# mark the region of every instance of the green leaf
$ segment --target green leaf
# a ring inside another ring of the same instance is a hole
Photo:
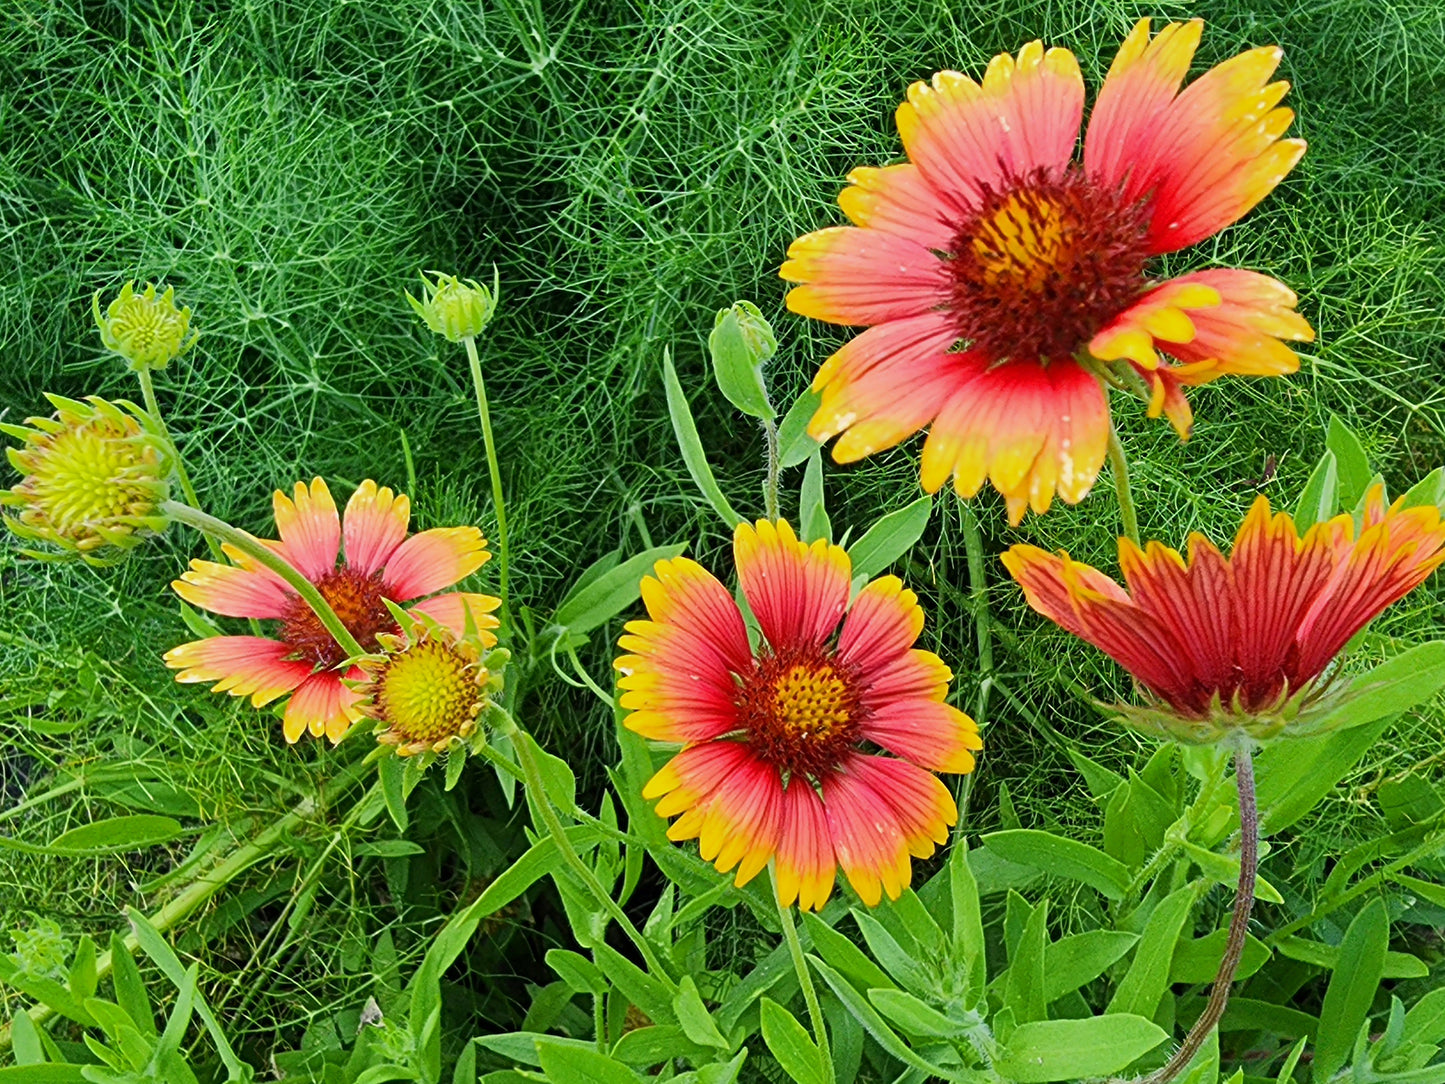
[[[1045,1001],[1050,1003],[1099,977],[1115,962],[1124,956],[1139,939],[1139,934],[1122,931],[1099,929],[1065,937],[1045,947],[1043,976]]]
[[[1048,899],[1046,897],[1032,908],[1015,950],[1011,952],[1003,996],[1004,1008],[1012,1011],[1015,1020],[1021,1023],[1043,1019],[1046,1015],[1045,966],[1045,948],[1048,939],[1047,928]]]
[[[891,978],[851,940],[830,927],[812,912],[804,912],[803,922],[816,950],[833,966],[861,989],[893,986]]]
[[[1303,534],[1309,527],[1332,518],[1338,509],[1338,470],[1337,459],[1333,451],[1327,449],[1315,467],[1301,494],[1295,510],[1294,517],[1297,531]]]
[[[949,1079],[956,1079],[954,1074],[922,1058],[889,1027],[869,1002],[840,974],[817,957],[809,956],[811,963],[839,999],[859,1021],[864,1028],[885,1051],[909,1066],[925,1073]]]
[[[1224,1031],[1264,1031],[1283,1037],[1314,1037],[1318,1028],[1318,1022],[1313,1016],[1289,1007],[1255,999],[1235,996],[1231,998],[1219,1028]]]
[[[729,503],[718,485],[710,467],[687,400],[679,381],[669,351],[664,351],[663,364],[666,396],[673,428],[688,471],[695,484],[730,530],[743,520]]]
[[[1388,716],[1363,726],[1331,734],[1276,742],[1261,752],[1255,761],[1262,838],[1273,836],[1292,825],[1311,811],[1351,769],[1390,724]]]
[[[809,457],[800,491],[799,517],[801,541],[810,543],[817,540],[831,540],[831,524],[825,508],[824,501],[821,451],[816,451]]]
[[[1326,992],[1320,1015],[1319,1034],[1312,1070],[1314,1084],[1324,1084],[1344,1065],[1350,1054],[1357,1034],[1365,1021],[1383,973],[1389,933],[1389,921],[1383,901],[1377,898],[1365,906],[1351,923],[1340,946],[1339,957]]]
[[[581,635],[603,624],[634,603],[640,597],[642,578],[651,572],[659,561],[678,557],[686,548],[686,542],[673,545],[654,547],[604,572],[580,589],[559,607],[554,617],[555,624],[566,627],[573,635]]]
[[[575,812],[576,780],[571,768],[565,761],[543,750],[530,735],[519,729],[514,735],[514,741],[528,744],[537,766],[546,794],[554,806],[566,816],[570,816]]]
[[[362,857],[400,858],[426,853],[425,848],[409,840],[395,839],[386,839],[357,844],[352,851],[353,856]]]
[[[83,1004],[71,994],[65,986],[48,977],[32,975],[19,969],[13,958],[8,955],[0,954],[0,981],[27,995],[56,1012],[84,1026],[95,1026],[95,1021]]]
[[[766,1045],[790,1079],[798,1084],[834,1084],[826,1076],[820,1052],[806,1030],[789,1011],[765,996],[761,1001],[761,1030]]]
[[[993,1065],[1000,1077],[1022,1084],[1038,1084],[1106,1075],[1122,1071],[1135,1060],[1166,1040],[1167,1034],[1151,1021],[1139,1016],[1118,1014],[1074,1020],[1037,1021],[1021,1025],[1008,1037],[1004,1053]]]
[[[1277,1084],[1291,1084],[1296,1066],[1297,1066],[1308,1040],[1303,1036],[1295,1045],[1281,1066],[1280,1071],[1276,1078]]]
[[[1382,663],[1370,671],[1352,679],[1339,705],[1308,725],[1323,732],[1352,728],[1406,711],[1424,702],[1445,686],[1445,641],[1437,640],[1418,645]]]
[[[1440,506],[1445,503],[1445,467],[1437,467],[1407,491],[1403,499],[1403,507],[1407,508],[1427,505]]]
[[[1097,801],[1107,800],[1125,781],[1124,777],[1073,749],[1068,749],[1068,756],[1075,766],[1084,776],[1086,784],[1092,797]]]
[[[88,1080],[83,1074],[83,1066],[63,1064],[46,1064],[44,1065],[22,1065],[0,1068],[0,1084],[84,1084]]]
[[[648,974],[608,945],[598,944],[593,947],[594,959],[603,973],[619,991],[656,1023],[681,1024],[674,1008],[674,1001],[667,988],[660,980]]]
[[[1168,987],[1171,962],[1198,892],[1194,885],[1186,885],[1167,896],[1157,905],[1147,921],[1129,969],[1119,984],[1106,1011],[1111,1014],[1132,1014],[1152,1019]]]
[[[79,942],[69,971],[67,985],[73,996],[82,1001],[94,996],[98,983],[96,951],[94,941],[86,934]]]
[[[47,849],[53,854],[76,855],[104,855],[136,850],[172,840],[183,833],[182,825],[172,818],[158,815],[137,814],[116,817],[90,823],[63,833],[49,844]]]
[[[1201,938],[1181,940],[1176,947],[1170,968],[1169,979],[1170,983],[1204,983],[1212,981],[1218,970],[1228,939],[1228,929],[1219,929]],[[1258,971],[1269,959],[1271,954],[1266,944],[1248,934],[1236,975],[1236,981],[1244,979]]]
[[[678,992],[673,998],[672,1003],[677,1022],[691,1041],[700,1045],[711,1046],[726,1051],[730,1044],[722,1035],[699,993],[695,982],[691,975],[684,975],[680,982]]]
[[[22,1010],[12,1015],[10,1031],[12,1051],[16,1064],[22,1066],[44,1064],[46,1060],[44,1048],[37,1026],[26,1011]]]
[[[1094,888],[1110,899],[1122,899],[1130,883],[1129,869],[1098,849],[1081,842],[1038,830],[1018,829],[994,833],[983,837],[988,849],[1008,861],[1037,868],[1050,874],[1078,881]]]
[[[949,882],[952,906],[952,956],[954,963],[966,969],[967,981],[963,998],[964,1004],[972,1008],[982,996],[986,983],[986,952],[978,887],[971,868],[966,841],[961,835],[954,844],[949,860]]]
[[[1445,1042],[1445,987],[1432,991],[1424,996],[1409,1009],[1405,1016],[1403,1035],[1405,1041],[1423,1045]]]
[[[405,773],[406,764],[403,758],[393,755],[383,757],[378,766],[378,776],[386,806],[393,823],[399,832],[406,832],[409,825],[409,817],[406,805]]]
[[[1276,946],[1281,955],[1332,970],[1338,967],[1343,946],[1333,946],[1296,936],[1289,936],[1280,940]],[[1388,951],[1384,954],[1381,979],[1422,978],[1429,974],[1429,967],[1420,958],[1407,953]]]
[[[883,516],[849,547],[848,552],[854,577],[872,578],[880,574],[908,552],[918,542],[927,526],[931,513],[933,499],[931,495],[925,495],[905,506]]]
[[[821,395],[809,389],[804,391],[795,401],[785,415],[779,427],[779,466],[785,468],[795,466],[803,462],[822,445],[808,435],[807,428],[821,403]]]
[[[879,987],[890,987],[895,983],[918,992],[927,992],[932,984],[930,969],[914,958],[872,914],[855,908],[852,914],[873,956],[889,974],[894,981],[879,983]]]
[[[911,994],[904,991],[888,988],[872,989],[867,992],[868,999],[897,1026],[910,1034],[936,1038],[950,1039],[958,1037],[960,1029],[959,1024]]]
[[[1332,415],[1329,422],[1326,440],[1327,449],[1333,453],[1337,461],[1339,507],[1347,509],[1353,508],[1365,494],[1373,476],[1364,447],[1353,431],[1336,415]],[[1349,1038],[1353,1041],[1353,1033]]]
[[[612,1046],[610,1056],[629,1065],[646,1068],[656,1065],[673,1058],[686,1057],[694,1061],[704,1061],[716,1055],[715,1049],[692,1042],[681,1027],[674,1025],[649,1025],[628,1031]]]
[[[767,421],[771,420],[777,415],[769,401],[763,376],[763,366],[776,354],[777,342],[773,330],[756,305],[748,301],[736,301],[732,307],[718,311],[708,342],[715,378],[725,397],[744,414]]]
[[[550,949],[545,956],[546,962],[572,990],[578,993],[588,993],[599,996],[605,996],[609,989],[609,984],[599,968],[594,963],[578,953],[563,949]]]
[[[582,1080],[594,1084],[642,1084],[643,1078],[626,1065],[592,1049],[562,1043],[549,1036],[537,1036],[536,1047],[541,1065],[549,1080],[559,1084],[579,1084]]]

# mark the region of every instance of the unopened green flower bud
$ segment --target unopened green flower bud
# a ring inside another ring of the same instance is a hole
[[[6,448],[9,460],[24,478],[8,491],[0,490],[0,504],[16,510],[3,516],[6,526],[21,539],[44,543],[54,549],[22,552],[39,559],[80,559],[94,565],[114,564],[148,535],[163,532],[168,521],[157,510],[168,495],[169,457],[166,445],[143,410],[128,401],[114,403],[92,396],[84,402],[48,395],[57,412],[52,418],[28,418],[24,426],[0,424],[0,430],[23,441],[23,446]]]
[[[420,301],[404,290],[408,302],[430,329],[456,343],[479,335],[492,319],[499,299],[499,277],[494,267],[494,283],[490,291],[473,280],[463,280],[433,270],[422,275],[424,301]],[[435,283],[427,278],[428,274],[435,276]]]
[[[747,301],[739,301],[718,313],[708,341],[715,375],[720,389],[732,404],[747,415],[771,421],[777,414],[768,399],[762,368],[777,352],[777,340],[772,328],[755,304]]]
[[[127,283],[102,315],[99,303],[100,290],[92,296],[92,309],[105,346],[126,359],[134,371],[161,369],[192,346],[199,337],[199,333],[189,333],[191,308],[177,309],[174,303],[174,289],[168,286],[159,298],[155,284],[147,282],[140,296],[135,294],[132,283]]]

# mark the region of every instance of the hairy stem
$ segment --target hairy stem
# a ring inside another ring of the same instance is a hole
[[[798,937],[790,906],[784,905],[778,892],[776,869],[770,861],[769,868],[779,917],[783,932],[807,1007],[816,1042],[823,1061],[824,1079],[830,1081],[834,1080],[834,1071],[824,1018],[816,991]]]
[[[499,594],[501,601],[503,637],[509,636],[511,627],[509,615],[509,553],[507,525],[501,476],[481,367],[474,336],[467,336],[464,340],[475,391],[479,419],[482,431],[489,470],[493,501],[497,522],[499,571]]]
[[[275,551],[261,544],[255,537],[197,509],[176,501],[164,501],[159,510],[170,519],[183,523],[215,539],[230,544],[278,575],[302,598],[349,657],[357,657],[367,653],[341,621],[316,587]]]
[[[1126,455],[1111,419],[1107,452],[1112,468],[1125,535],[1138,546],[1140,542],[1137,515],[1130,487],[1130,479]]]
[[[778,427],[772,419],[764,419],[763,424],[766,442],[767,472],[764,491],[766,518],[772,522],[777,522],[780,514],[779,489],[780,460],[779,437]]]
[[[1223,1016],[1228,1003],[1231,985],[1246,943],[1250,915],[1254,898],[1258,859],[1258,815],[1251,753],[1246,745],[1235,752],[1236,781],[1239,795],[1241,836],[1239,882],[1225,950],[1207,1004],[1180,1047],[1166,1065],[1145,1080],[1143,1084],[1167,1084],[1185,1069]]]

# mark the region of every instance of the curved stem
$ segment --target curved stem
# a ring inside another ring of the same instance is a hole
[[[825,1080],[832,1081],[835,1077],[825,1022],[817,994],[798,937],[790,906],[783,905],[777,889],[777,877],[774,865],[770,860],[769,867],[774,897],[785,940],[804,996],[818,1049],[822,1059]]]
[[[526,787],[534,796],[546,828],[567,864],[597,901],[632,941],[648,966],[648,970],[672,992],[676,991],[676,984],[657,956],[648,940],[635,926],[574,848],[547,794],[536,759],[533,755],[528,737],[512,719],[504,714],[504,729],[508,723],[514,735],[514,747]]]
[[[482,372],[474,337],[468,335],[464,340],[475,391],[478,412],[488,463],[494,507],[497,520],[499,571],[499,595],[502,601],[502,628],[508,636],[510,631],[508,584],[509,576],[509,554],[506,518],[501,477]]]
[[[367,653],[339,618],[316,587],[276,552],[261,544],[255,537],[197,509],[176,501],[164,501],[159,510],[170,519],[183,523],[211,537],[230,544],[281,577],[310,607],[325,627],[351,659]]]
[[[1183,1043],[1164,1067],[1145,1079],[1144,1084],[1167,1084],[1185,1069],[1223,1016],[1229,1000],[1230,988],[1244,950],[1254,896],[1258,859],[1258,816],[1251,754],[1247,746],[1235,752],[1236,781],[1239,795],[1241,835],[1240,872],[1234,909],[1231,919],[1225,951],[1204,1011],[1190,1030]]]
[[[779,433],[776,423],[771,419],[765,419],[763,423],[766,443],[767,471],[764,492],[766,517],[772,522],[777,522],[780,514],[779,487],[780,462]]]
[[[1112,468],[1125,535],[1138,546],[1140,539],[1137,516],[1130,488],[1130,480],[1126,456],[1115,427],[1111,420],[1107,452]]]
[[[163,417],[156,398],[149,369],[142,367],[136,371],[143,395],[145,408],[170,453],[176,474],[187,503],[193,507],[200,507],[200,501],[186,470],[183,459]],[[214,559],[219,563],[227,563],[219,542],[208,534],[205,539]]]

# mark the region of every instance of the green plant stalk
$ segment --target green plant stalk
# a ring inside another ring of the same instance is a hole
[[[1164,841],[1132,881],[1125,894],[1125,900],[1136,900],[1147,885],[1158,873],[1182,848],[1182,842],[1188,835],[1193,825],[1193,817],[1197,811],[1206,807],[1212,800],[1215,793],[1223,782],[1225,761],[1221,760],[1217,771],[1212,773],[1208,779],[1201,783],[1200,791],[1183,816],[1184,824],[1177,833],[1173,827],[1167,832]]]
[[[646,963],[649,971],[675,993],[677,988],[672,976],[664,967],[646,938],[636,927],[576,851],[568,837],[545,789],[538,765],[526,740],[515,740],[514,744],[524,784],[535,797],[547,830],[568,865],[598,903],[619,926],[636,947]],[[502,711],[504,732],[519,733],[521,729],[511,717]]]
[[[1147,1077],[1142,1084],[1166,1084],[1185,1070],[1223,1016],[1229,1000],[1230,989],[1247,941],[1249,919],[1254,898],[1258,859],[1259,822],[1251,751],[1246,743],[1235,751],[1236,780],[1239,798],[1241,844],[1240,849],[1240,870],[1235,904],[1230,923],[1225,950],[1204,1010],[1192,1027],[1181,1045],[1164,1067]]]
[[[511,623],[509,617],[509,553],[507,525],[500,468],[496,450],[482,371],[474,337],[468,335],[464,340],[474,387],[480,424],[482,431],[489,470],[494,507],[497,521],[499,572],[499,595],[501,599],[501,637],[504,641],[510,637]]]
[[[833,1081],[835,1076],[824,1016],[798,937],[790,906],[783,905],[778,890],[775,864],[770,860],[769,871],[781,926],[808,1010],[815,1038],[823,1062],[824,1080]]]
[[[1141,544],[1137,515],[1130,487],[1130,479],[1126,456],[1116,429],[1111,419],[1107,451],[1113,474],[1125,535],[1137,545]]]
[[[369,771],[377,754],[373,752],[319,788],[316,795],[305,799],[246,844],[236,850],[217,866],[199,876],[148,919],[159,932],[167,932],[192,915],[220,891],[292,834],[301,824],[332,803]],[[96,965],[98,978],[103,979],[112,972],[113,954],[108,950],[99,954]],[[36,1004],[27,1013],[35,1024],[42,1025],[55,1013],[47,1005]],[[12,1041],[11,1027],[0,1028],[0,1052],[9,1049]],[[123,943],[132,953],[139,945],[133,932],[126,935]]]
[[[970,588],[970,602],[974,618],[980,681],[973,717],[980,731],[984,730],[987,720],[989,701],[993,683],[994,658],[986,573],[986,562],[980,525],[974,510],[968,502],[960,500],[959,505],[964,537]],[[954,832],[956,843],[964,830],[966,804],[971,792],[973,778],[971,774],[964,779],[959,797],[960,814]]]
[[[180,452],[164,420],[154,390],[150,370],[142,366],[137,372],[146,411],[162,438],[171,456],[176,474],[187,503],[194,508],[200,507],[199,498],[190,479]],[[207,533],[206,541],[215,561],[224,564],[228,562],[218,540]]]
[[[766,466],[767,470],[764,490],[765,512],[767,519],[772,522],[777,522],[780,515],[779,485],[780,465],[779,432],[776,422],[770,418],[764,418],[763,423],[766,447]]]
[[[174,501],[164,501],[159,509],[167,518],[183,523],[211,537],[230,544],[278,575],[307,603],[325,627],[351,659],[367,653],[337,616],[318,589],[297,570],[274,551],[263,545],[253,536],[193,507]]]

